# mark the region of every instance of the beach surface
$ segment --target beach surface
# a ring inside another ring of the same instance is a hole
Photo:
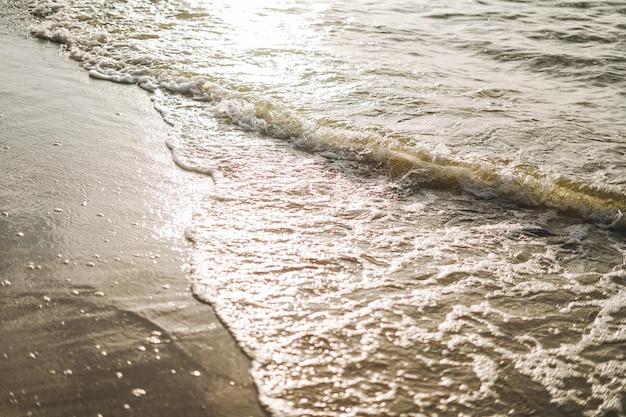
[[[199,189],[213,186],[210,178],[177,169],[165,144],[169,128],[152,107],[149,94],[138,88],[90,79],[84,70],[61,54],[57,45],[24,38],[23,34],[0,25],[0,220],[0,414],[4,416],[255,416],[265,415],[249,373],[249,361],[219,321],[210,306],[194,299],[189,289],[187,260],[189,245],[183,234]]]

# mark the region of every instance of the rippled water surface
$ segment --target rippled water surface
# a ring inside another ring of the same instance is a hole
[[[96,78],[137,85],[152,92],[155,107],[173,127],[168,145],[178,166],[207,175],[206,183],[186,233],[194,243],[193,294],[211,303],[251,358],[262,401],[275,416],[564,415],[605,416],[626,415],[626,291],[624,221],[626,206],[626,6],[623,2],[491,1],[343,1],[154,1],[36,0],[24,4],[36,18],[33,34],[58,42]]]

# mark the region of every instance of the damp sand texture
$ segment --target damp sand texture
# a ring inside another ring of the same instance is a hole
[[[0,90],[0,416],[101,416],[125,415],[146,416],[264,416],[257,400],[257,392],[249,376],[249,363],[208,306],[192,299],[185,268],[187,245],[181,223],[190,214],[181,202],[207,179],[177,170],[164,144],[168,129],[154,110],[145,92],[91,79],[75,63],[62,58],[56,45],[34,41],[4,32],[0,35]]]

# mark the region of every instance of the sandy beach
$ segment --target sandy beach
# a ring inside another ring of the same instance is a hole
[[[249,375],[249,362],[215,315],[211,307],[194,299],[189,289],[186,261],[189,245],[184,238],[185,223],[192,213],[196,190],[212,186],[210,178],[177,169],[165,144],[169,128],[152,107],[149,94],[138,88],[89,79],[87,73],[60,53],[57,45],[24,38],[0,25],[0,228],[0,416],[260,416],[265,415],[257,400],[257,391]]]

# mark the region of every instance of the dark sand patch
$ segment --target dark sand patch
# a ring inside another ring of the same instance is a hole
[[[18,299],[11,297],[7,303],[4,297],[0,303],[3,318],[1,327],[3,336],[1,370],[4,378],[1,383],[3,415],[41,415],[52,416],[121,415],[173,416],[254,415],[254,402],[249,394],[248,377],[241,367],[234,375],[231,368],[238,361],[237,350],[225,353],[218,350],[231,343],[218,328],[190,333],[168,332],[163,328],[135,313],[116,309],[103,303],[92,300],[92,296],[62,296],[49,301],[43,294],[21,293]],[[221,345],[216,353],[215,345],[218,341]],[[216,361],[216,354],[223,355]]]

